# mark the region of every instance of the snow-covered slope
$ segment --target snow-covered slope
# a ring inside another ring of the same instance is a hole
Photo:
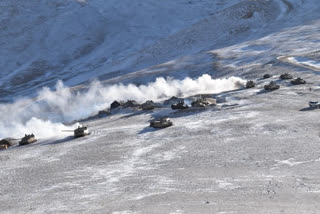
[[[37,1],[1,0],[0,5],[0,100],[13,102],[0,104],[0,138],[32,132],[41,138],[36,144],[23,147],[14,147],[0,153],[0,213],[238,213],[317,213],[319,209],[319,133],[318,110],[307,109],[308,101],[319,101],[320,27],[320,5],[318,0],[175,0],[139,0]],[[123,110],[106,117],[95,117],[82,120],[93,132],[91,136],[78,139],[71,138],[67,133],[61,134],[61,129],[72,129],[78,124],[66,125],[61,123],[85,118],[108,106],[115,99],[136,99],[141,102],[147,99],[162,100],[174,95],[189,96],[198,93],[214,93],[220,102],[217,106],[201,111],[174,112],[167,106],[150,111]],[[168,114],[175,126],[161,130],[154,130],[148,127],[150,118]],[[280,81],[278,75],[286,71],[307,81],[306,85],[294,86],[288,81]],[[279,90],[268,93],[262,87],[272,80],[281,85]],[[252,89],[239,89],[239,83],[251,78],[258,84]],[[264,73],[272,74],[270,79],[262,80]],[[93,78],[101,81],[89,84]],[[156,77],[173,77],[161,80]],[[64,81],[55,85],[58,78]],[[43,86],[52,87],[43,89],[36,93]]]
[[[48,1],[19,1],[6,0],[1,1],[0,14],[1,29],[0,34],[1,48],[0,53],[1,57],[0,66],[1,76],[0,83],[1,99],[4,100],[21,93],[27,94],[44,85],[54,85],[57,80],[61,79],[72,85],[94,78],[105,73],[114,72],[125,69],[132,70],[131,66],[137,63],[137,57],[131,57],[144,48],[151,46],[156,42],[180,31],[199,21],[204,19],[229,6],[238,2],[237,0],[229,1],[218,1],[212,2],[207,0],[198,2],[186,1],[131,1],[127,0],[117,1],[109,1],[95,0],[78,2],[58,0]]]

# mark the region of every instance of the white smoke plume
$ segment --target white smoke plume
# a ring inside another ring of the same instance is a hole
[[[86,91],[75,91],[65,87],[60,80],[57,84],[55,90],[51,90],[48,88],[43,88],[38,94],[37,99],[23,99],[11,104],[1,104],[0,107],[1,116],[0,121],[0,138],[7,137],[20,137],[27,133],[32,133],[41,138],[60,137],[67,135],[60,130],[67,129],[73,129],[74,127],[67,127],[61,123],[84,118],[96,113],[100,110],[109,107],[114,100],[124,100],[132,99],[138,102],[143,102],[147,100],[152,100],[157,101],[168,98],[172,96],[180,96],[184,97],[202,93],[216,93],[236,89],[240,87],[244,84],[244,80],[234,77],[219,79],[213,79],[208,75],[204,75],[196,79],[188,78],[181,80],[157,78],[155,82],[152,82],[147,85],[143,85],[137,86],[132,84],[126,85],[121,84],[105,86],[98,82],[92,82]]]

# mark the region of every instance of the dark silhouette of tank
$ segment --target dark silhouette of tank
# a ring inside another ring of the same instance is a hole
[[[270,83],[264,86],[264,89],[267,90],[276,90],[280,88],[280,85],[278,85],[273,81],[270,82]]]
[[[254,81],[250,80],[251,81],[247,81],[246,86],[247,90],[249,88],[251,88],[255,87],[255,85]]]
[[[147,101],[141,105],[142,110],[153,110],[155,107],[155,103],[151,100],[149,100]]]
[[[205,98],[199,97],[201,98],[198,98],[191,103],[192,107],[205,107],[211,105],[216,105],[216,99],[210,98]]]
[[[112,104],[111,102],[110,109],[115,109],[121,106],[121,104],[117,101],[114,101]]]
[[[25,134],[25,136],[19,141],[19,145],[21,146],[31,144],[37,142],[37,139],[36,139],[34,134]]]
[[[313,109],[320,108],[320,103],[319,102],[311,101],[309,103],[309,107]]]
[[[302,84],[306,84],[306,81],[299,77],[291,81],[291,84],[296,85]]]
[[[17,144],[17,139],[9,138],[4,138],[6,139],[2,139],[0,142],[0,150],[6,149]]]
[[[171,98],[164,101],[163,104],[166,105],[170,105],[178,103],[180,101],[184,101],[184,99],[182,98],[180,98],[173,96]]]
[[[160,117],[162,118],[156,119],[150,122],[150,127],[157,128],[166,128],[173,125],[173,124],[168,117]]]
[[[267,79],[271,77],[271,75],[269,74],[264,74],[263,79]]]
[[[75,138],[82,137],[83,137],[90,134],[90,133],[87,127],[85,126],[78,126],[78,128],[74,130],[74,136]]]
[[[294,78],[291,76],[293,75],[291,75],[287,73],[283,73],[285,74],[281,74],[280,77],[281,80],[286,80]]]
[[[189,108],[188,105],[185,104],[184,101],[179,101],[178,103],[170,105],[172,106],[170,107],[174,110],[181,109],[185,109]]]
[[[138,103],[134,100],[127,100],[126,102],[122,104],[122,107],[125,108],[130,108],[139,107],[140,106],[139,103]]]

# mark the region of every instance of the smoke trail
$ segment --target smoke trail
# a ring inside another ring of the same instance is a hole
[[[75,92],[64,86],[62,82],[58,80],[55,90],[51,90],[47,87],[38,92],[37,100],[25,99],[19,100],[12,104],[4,104],[0,105],[0,111],[2,114],[0,120],[0,138],[7,137],[17,137],[22,136],[26,133],[33,133],[40,137],[55,137],[58,133],[59,136],[66,135],[59,130],[71,128],[60,123],[87,117],[102,109],[108,108],[113,100],[122,100],[133,99],[139,102],[143,102],[150,99],[157,101],[173,96],[189,96],[202,93],[218,93],[224,91],[232,90],[240,87],[244,84],[244,80],[234,77],[219,79],[213,79],[208,75],[204,75],[196,79],[188,78],[181,80],[158,78],[153,82],[146,85],[137,86],[132,84],[126,85],[120,84],[108,86],[104,86],[99,82],[92,82],[86,91],[79,92]]]

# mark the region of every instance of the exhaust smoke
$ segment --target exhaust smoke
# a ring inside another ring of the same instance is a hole
[[[121,84],[105,86],[97,81],[91,83],[86,91],[76,92],[64,86],[62,82],[58,81],[54,91],[47,88],[40,90],[36,99],[21,99],[11,104],[0,104],[0,110],[1,114],[0,121],[0,138],[9,137],[19,138],[27,133],[33,133],[40,138],[62,137],[69,134],[60,131],[63,130],[74,129],[76,125],[69,127],[62,124],[64,122],[68,122],[84,118],[94,114],[103,109],[108,108],[114,100],[121,100],[125,101],[131,99],[141,102],[148,100],[159,101],[174,96],[184,97],[204,93],[218,93],[236,89],[242,87],[245,81],[240,78],[234,77],[219,79],[212,79],[211,76],[205,74],[197,79],[186,78],[182,80],[178,80],[170,78],[158,78],[153,82],[146,85],[137,86],[132,84],[126,85]]]

